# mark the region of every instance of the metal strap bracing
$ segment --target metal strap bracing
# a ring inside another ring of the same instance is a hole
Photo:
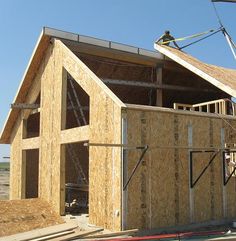
[[[201,150],[203,151],[199,150],[201,151],[190,151],[190,187],[193,188],[194,188],[194,187],[203,175],[214,160],[218,153],[220,153],[220,150],[215,151],[211,150]],[[193,154],[195,153],[213,153],[212,158],[211,156],[210,160],[203,170],[202,170],[200,174],[196,179],[194,182],[193,177]]]
[[[143,160],[143,158],[148,149],[148,145],[144,146],[146,147],[139,148],[142,149],[142,152],[140,157],[131,173],[126,183],[123,188],[123,190],[127,190],[126,189],[135,173],[137,169]]]

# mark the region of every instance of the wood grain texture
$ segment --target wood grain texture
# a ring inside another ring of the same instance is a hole
[[[121,160],[121,149],[112,147],[90,147],[89,152],[89,219],[91,223],[113,230],[121,230]],[[90,97],[90,137],[89,141],[93,143],[121,143],[121,106],[125,106],[88,67],[81,61],[64,45],[60,42],[60,46],[63,51],[63,66]]]
[[[198,147],[212,147],[219,148],[221,145],[221,128],[223,127],[226,132],[226,142],[234,143],[236,135],[232,133],[232,127],[221,119],[211,116],[202,116],[178,114],[178,112],[168,112],[159,108],[155,110],[151,107],[138,110],[129,105],[130,108],[126,109],[128,125],[128,145],[135,146],[149,144],[149,149],[145,156],[143,165],[139,167],[128,187],[127,228],[135,228],[145,229],[167,227],[190,224],[189,175],[189,154],[188,149],[182,149],[177,146],[188,146],[188,126],[191,125],[193,132],[193,148]],[[194,188],[193,206],[194,212],[194,222],[197,223],[224,219],[223,211],[222,164],[221,154],[219,154],[201,178]],[[232,178],[227,186],[227,218],[232,219],[235,215],[235,178]],[[194,167],[193,171],[194,181],[198,177],[200,173],[208,163],[212,154],[199,153],[194,155]],[[141,153],[136,150],[128,150],[128,173],[131,172]],[[231,118],[228,120],[232,126],[236,126],[236,120]],[[173,148],[158,148],[161,146]]]

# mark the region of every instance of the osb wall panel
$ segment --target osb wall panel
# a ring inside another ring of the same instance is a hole
[[[226,187],[226,213],[227,217],[234,218],[235,218],[236,214],[236,205],[235,207],[236,199],[236,179],[234,176],[229,182]],[[236,130],[235,132],[236,125],[235,121],[231,120],[230,119],[229,124],[233,127],[231,128],[228,127],[225,132],[225,139],[226,143],[236,143]],[[229,126],[228,124],[224,123],[225,126]]]
[[[24,181],[25,166],[23,162],[22,151],[23,126],[23,119],[26,113],[21,111],[16,122],[10,137],[11,149],[10,157],[11,161],[10,165],[10,199],[17,199],[24,198],[25,194],[24,192],[25,192],[23,185],[25,185],[23,179]],[[28,103],[34,103],[38,96],[40,91],[41,76],[44,66],[42,65],[39,69],[37,74],[32,82],[32,86],[28,92],[26,98],[25,102]]]
[[[103,147],[91,146],[89,149],[89,222],[112,230],[121,230],[121,152],[120,148],[114,147]],[[94,73],[90,71],[88,67],[83,64],[67,47],[62,44],[60,45],[63,50],[63,66],[90,97],[90,133],[91,133],[89,141],[92,143],[106,143],[110,144],[112,143],[121,144],[121,105],[123,104],[97,77]]]
[[[127,217],[127,229],[132,228],[138,228],[147,229],[189,224],[191,223],[190,206],[189,169],[189,154],[188,149],[174,148],[167,148],[176,146],[189,147],[192,138],[192,146],[206,148],[213,147],[220,148],[222,144],[221,128],[225,131],[225,142],[235,142],[235,135],[232,135],[232,128],[220,118],[194,116],[168,112],[127,109],[128,137],[128,144],[137,146],[149,144],[149,149],[144,157],[144,161],[135,174],[128,187],[128,193],[127,197],[128,205],[126,219]],[[219,220],[224,218],[223,207],[222,162],[221,156],[219,153],[213,162],[194,188],[193,193],[193,222],[196,223],[214,220]],[[235,187],[235,178],[233,178],[226,187],[227,191],[227,218],[232,218],[236,216],[235,205],[236,190]],[[194,167],[193,171],[194,181],[198,177],[200,173],[208,163],[213,154],[194,154]],[[127,158],[128,166],[128,177],[140,156],[142,152],[135,150],[129,150]],[[236,125],[236,121],[232,120],[230,125]],[[187,129],[192,128],[192,137]],[[166,148],[157,148],[159,145]]]
[[[39,173],[40,179],[39,196],[52,204],[57,213],[64,212],[61,208],[61,196],[64,192],[64,184],[62,187],[64,176],[64,164],[60,162],[65,159],[61,158],[60,145],[61,121],[62,86],[62,57],[61,50],[56,41],[48,48],[45,59],[43,63],[44,69],[41,79],[41,103],[40,136],[40,166]]]
[[[121,230],[121,222],[120,218],[121,214],[121,163],[120,159],[121,155],[120,148],[114,147],[91,147],[89,154],[90,158],[89,180],[90,178],[89,187],[90,194],[89,205],[90,222],[114,230]],[[90,130],[92,134],[90,138],[90,142],[101,143],[121,143],[121,138],[120,133],[121,127],[120,116],[121,112],[119,107],[118,107],[109,99],[101,94],[98,99],[92,98],[91,100],[91,115]],[[96,108],[98,102],[100,108]]]
[[[10,199],[21,199],[21,182],[22,158],[21,142],[22,138],[22,132],[23,128],[22,126],[23,122],[19,118],[13,130],[13,132],[11,136],[11,143],[10,160],[11,158],[10,165]]]

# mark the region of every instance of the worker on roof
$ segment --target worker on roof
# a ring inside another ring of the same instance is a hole
[[[170,42],[169,41],[173,42],[175,46],[179,49],[180,49],[180,48],[174,40],[176,39],[171,35],[170,36],[170,31],[168,30],[166,30],[164,34],[158,39],[154,42],[157,43],[161,42],[161,44],[169,46]]]

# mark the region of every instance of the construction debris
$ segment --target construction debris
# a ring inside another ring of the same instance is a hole
[[[53,225],[62,224],[64,223],[63,219],[58,215],[54,212],[48,203],[40,199],[24,199],[22,200],[0,201],[0,207],[1,205],[0,214],[0,237],[11,235],[36,229],[48,227]]]

